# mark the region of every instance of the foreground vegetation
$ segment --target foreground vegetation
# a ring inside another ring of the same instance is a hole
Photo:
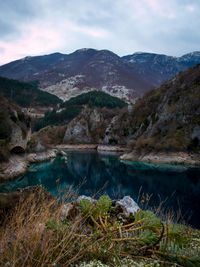
[[[91,202],[86,199],[82,199],[78,204],[76,194],[69,190],[60,203],[48,194],[40,187],[37,187],[26,199],[22,199],[13,211],[6,219],[0,229],[0,257],[2,266],[82,266],[190,266],[200,266],[200,244],[199,231],[192,229],[189,227],[172,223],[166,218],[165,223],[152,212],[140,210],[137,214],[127,217],[122,216],[119,209],[109,197],[105,196],[100,197],[97,202]]]

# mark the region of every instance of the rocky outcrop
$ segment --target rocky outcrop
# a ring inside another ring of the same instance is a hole
[[[25,156],[11,155],[13,156],[10,156],[8,161],[6,162],[2,162],[0,166],[0,182],[7,181],[5,180],[13,179],[18,176],[24,174],[27,170],[29,166],[29,163]]]
[[[0,154],[4,155],[6,150],[7,152],[7,158],[1,157],[0,158],[0,162],[8,160],[10,155],[9,153],[12,152],[16,154],[24,152],[27,146],[27,143],[30,137],[30,119],[22,112],[20,108],[12,103],[12,102],[1,96],[0,97]]]
[[[58,150],[54,149],[50,149],[44,152],[36,153],[31,153],[26,156],[26,159],[29,160],[27,161],[31,163],[40,162],[47,161],[51,159],[56,157],[58,153]]]
[[[63,139],[63,143],[88,144],[100,143],[103,141],[105,130],[110,119],[105,117],[102,112],[101,112],[97,109],[84,109],[79,116],[72,120],[67,126],[67,128]]]
[[[0,168],[0,182],[13,179],[18,176],[24,174],[27,170],[31,162],[32,163],[41,162],[50,160],[51,159],[56,157],[58,153],[58,149],[49,149],[44,152],[34,153],[29,153],[22,155],[12,155],[10,156],[8,161],[6,162],[1,163]]]

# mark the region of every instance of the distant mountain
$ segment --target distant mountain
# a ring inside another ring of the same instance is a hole
[[[180,57],[175,57],[163,55],[158,54],[150,53],[137,52],[132,55],[124,56],[123,59],[131,64],[135,65],[135,64],[142,70],[145,75],[149,75],[146,73],[149,72],[153,73],[153,77],[150,78],[153,80],[151,80],[154,86],[158,86],[163,82],[169,79],[177,74],[181,71],[184,71],[194,66],[199,63],[200,63],[200,52],[194,52],[184,55]]]
[[[112,95],[117,96],[125,100],[132,100],[140,96],[154,87],[159,85],[164,81],[172,77],[181,71],[185,70],[195,65],[200,62],[200,52],[194,52],[178,58],[162,55],[147,53],[136,53],[128,56],[120,57],[108,50],[81,49],[69,54],[56,53],[44,56],[28,57],[7,64],[0,67],[0,76],[26,81],[38,81],[41,89],[56,95],[64,101],[69,99],[73,96],[88,92],[95,89],[104,91]]]
[[[0,77],[0,94],[7,98],[11,100],[15,103],[22,107],[53,107],[62,102],[57,96],[50,94],[47,92],[42,91],[37,88],[37,84],[33,83],[27,83],[16,80]]]

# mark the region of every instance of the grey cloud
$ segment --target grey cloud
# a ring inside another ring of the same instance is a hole
[[[19,36],[21,26],[26,23],[29,23],[36,18],[40,16],[40,2],[37,0],[33,2],[34,1],[24,0],[7,0],[5,1],[1,1],[0,6],[0,32],[1,40],[4,40],[15,39],[18,34]]]
[[[200,3],[195,0],[158,0],[157,3],[166,5],[171,12],[174,17],[167,17],[168,14],[156,13],[142,0],[138,1],[134,0],[100,0],[96,1],[92,0],[5,0],[0,2],[0,32],[1,40],[14,40],[22,34],[23,24],[33,24],[38,21],[43,22],[48,22],[53,25],[54,29],[58,28],[61,24],[65,25],[66,20],[79,27],[86,27],[92,29],[100,29],[104,30],[108,33],[105,37],[97,38],[94,36],[90,36],[83,32],[74,32],[71,38],[66,34],[68,30],[67,26],[62,26],[64,39],[63,46],[58,47],[58,51],[66,52],[67,53],[82,47],[93,47],[98,49],[105,48],[112,50],[120,55],[133,53],[135,51],[149,51],[174,55],[178,55],[195,50],[200,50],[199,44],[200,42],[199,30],[200,26],[200,19],[199,15]],[[194,6],[194,13],[187,10],[187,6]],[[143,12],[146,15],[142,16]]]

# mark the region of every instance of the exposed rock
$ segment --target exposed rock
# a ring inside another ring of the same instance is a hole
[[[103,145],[98,145],[97,150],[98,151],[103,151],[116,152],[120,152],[131,151],[129,150],[131,149],[124,146],[119,146]]]
[[[57,149],[50,149],[44,152],[36,153],[31,153],[27,155],[27,160],[31,163],[46,161],[47,161],[51,159],[56,157],[58,152]]]
[[[100,112],[96,109],[84,109],[80,114],[67,125],[67,128],[64,137],[63,142],[65,143],[88,144],[101,143],[104,136],[105,130],[109,119],[105,118],[101,112]]]
[[[0,97],[0,141],[1,139],[0,146],[0,150],[3,151],[7,151],[7,152],[11,151],[15,153],[19,153],[24,152],[27,146],[27,143],[30,137],[30,135],[29,122],[30,122],[28,117],[24,115],[20,108],[14,104],[12,102],[1,96]],[[9,153],[7,159],[0,157],[0,161],[8,160],[9,156]]]
[[[97,203],[97,200],[94,199],[90,197],[84,195],[80,195],[82,196],[79,196],[76,202],[79,203],[81,203],[79,202],[83,199],[87,199],[88,200],[92,203]]]
[[[130,197],[129,196],[125,196],[124,198],[116,202],[116,206],[120,206],[123,210],[124,215],[127,217],[128,217],[132,214],[133,215],[139,211],[139,207],[137,203]]]

